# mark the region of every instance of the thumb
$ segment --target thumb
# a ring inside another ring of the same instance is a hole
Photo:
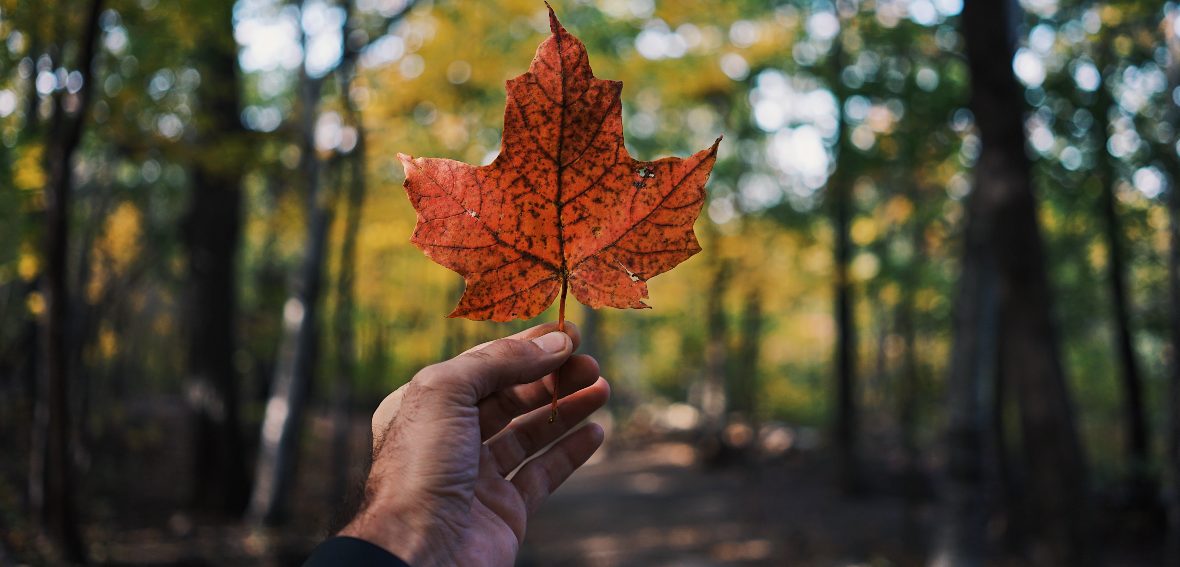
[[[461,396],[460,400],[463,405],[474,405],[484,398],[502,389],[515,385],[535,381],[556,370],[569,358],[573,350],[573,341],[564,332],[554,331],[530,340],[505,338],[494,341],[477,350],[470,351],[452,359],[424,369],[421,379],[432,382],[434,386],[445,388]]]

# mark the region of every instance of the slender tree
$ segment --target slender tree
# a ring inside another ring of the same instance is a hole
[[[1125,247],[1115,194],[1116,168],[1115,159],[1107,150],[1108,115],[1116,107],[1108,80],[1114,70],[1108,69],[1109,37],[1108,33],[1097,45],[1094,60],[1104,79],[1095,96],[1093,112],[1095,117],[1090,133],[1097,156],[1093,174],[1101,188],[1100,207],[1107,253],[1109,286],[1112,308],[1112,322],[1114,329],[1114,345],[1120,371],[1120,384],[1123,396],[1125,448],[1130,469],[1131,493],[1134,506],[1141,508],[1150,506],[1154,498],[1153,482],[1150,478],[1150,438],[1143,398],[1143,382],[1136,357],[1130,321],[1131,308],[1126,273]]]
[[[82,82],[76,94],[66,94],[63,84],[53,95],[51,117],[47,135],[44,167],[48,175],[45,190],[45,266],[42,278],[42,292],[45,303],[41,326],[42,382],[35,411],[33,468],[30,472],[31,498],[45,532],[59,548],[65,560],[75,563],[85,562],[86,553],[78,524],[74,468],[71,449],[70,392],[72,373],[69,333],[68,248],[70,236],[71,193],[73,188],[73,160],[81,139],[90,106],[103,1],[92,0],[83,18],[75,66]],[[65,53],[65,34],[58,45],[58,53]]]
[[[853,214],[852,180],[847,159],[851,154],[846,121],[843,115],[844,104],[849,95],[841,77],[845,64],[843,30],[853,22],[852,18],[845,18],[843,13],[854,11],[843,2],[837,2],[837,12],[841,21],[841,34],[834,39],[829,56],[829,84],[835,97],[840,114],[837,120],[836,137],[836,159],[838,164],[827,183],[827,198],[830,205],[835,243],[833,251],[835,275],[834,292],[834,309],[837,334],[835,356],[835,406],[833,433],[840,486],[847,493],[858,493],[861,486],[858,443],[859,415],[857,403],[857,338],[853,309],[852,285],[849,269],[853,246],[851,238],[851,221]]]
[[[924,253],[923,234],[925,227],[916,205],[918,198],[917,175],[907,185],[906,198],[915,208],[906,230],[911,252],[900,283],[901,296],[896,309],[896,327],[903,343],[902,361],[897,383],[897,404],[896,408],[904,462],[903,479],[903,492],[905,500],[905,544],[915,550],[919,539],[918,500],[920,491],[919,464],[919,452],[917,438],[920,379],[920,358],[917,345],[915,294],[919,286]]]
[[[727,456],[721,434],[725,426],[729,401],[727,394],[729,358],[729,332],[724,305],[724,297],[733,279],[733,262],[728,258],[721,257],[721,250],[717,246],[710,257],[711,271],[710,281],[705,291],[705,331],[704,370],[700,392],[700,407],[703,418],[705,439],[705,459],[716,463]]]
[[[596,358],[600,363],[605,365],[602,336],[603,332],[603,318],[600,310],[585,307],[582,311],[582,316],[579,329],[581,338],[579,351]]]
[[[298,94],[300,107],[299,133],[301,154],[300,167],[306,186],[307,231],[303,259],[295,275],[292,292],[283,309],[283,326],[274,378],[261,429],[260,449],[248,514],[251,520],[258,523],[276,524],[284,522],[298,458],[299,438],[316,360],[318,341],[318,315],[327,245],[327,234],[332,218],[332,192],[323,189],[321,175],[322,165],[315,143],[315,129],[324,81],[331,77],[330,73],[315,77],[310,74],[305,56],[301,68]],[[416,3],[408,2],[402,9],[384,21],[387,29],[405,17]],[[355,51],[345,63],[354,66],[359,47],[346,48]],[[301,36],[306,55],[307,37]],[[344,43],[349,43],[349,33],[345,33]],[[340,72],[339,64],[332,72]]]
[[[731,380],[731,408],[735,411],[742,413],[747,420],[752,421],[757,420],[758,410],[758,395],[761,381],[758,370],[765,319],[763,308],[763,298],[764,292],[762,286],[756,284],[750,286],[744,297],[738,343],[736,351],[737,361],[735,372]]]
[[[247,135],[240,121],[240,84],[236,45],[233,35],[233,0],[219,0],[205,4],[200,16],[204,28],[210,31],[196,48],[194,62],[202,78],[197,94],[195,146],[190,164],[192,191],[183,227],[183,240],[187,253],[189,274],[184,309],[188,337],[186,379],[192,424],[192,504],[199,509],[231,515],[241,514],[248,495],[248,481],[240,423],[238,379],[232,360],[236,349],[237,298],[236,263],[240,240],[242,198],[241,185],[247,161]]]
[[[350,91],[355,77],[359,46],[348,38],[353,35],[355,16],[355,0],[349,0],[346,4],[341,67],[337,74],[340,87],[340,95],[347,119],[357,132],[357,143],[345,160],[347,191],[342,192],[345,197],[344,234],[340,249],[340,264],[336,285],[336,307],[333,326],[336,334],[337,373],[333,381],[333,447],[334,475],[331,494],[332,502],[341,503],[348,495],[349,471],[348,433],[351,415],[349,411],[356,366],[355,313],[354,291],[357,250],[357,239],[362,208],[366,193],[365,129],[361,113],[354,102]]]
[[[1169,316],[1169,328],[1171,336],[1167,410],[1169,431],[1166,453],[1168,475],[1167,508],[1168,525],[1167,542],[1167,558],[1170,564],[1180,563],[1180,172],[1180,161],[1172,146],[1161,153],[1167,157],[1172,172],[1168,195],[1170,243],[1167,277],[1171,304]],[[1175,93],[1180,87],[1180,38],[1177,34],[1177,28],[1180,24],[1180,10],[1174,7],[1166,12],[1161,32],[1167,38],[1168,62],[1167,69],[1169,92]],[[1173,100],[1166,115],[1170,124],[1180,123],[1180,102]],[[1171,139],[1172,144],[1180,143],[1180,134]]]
[[[326,239],[331,220],[331,196],[321,190],[321,163],[315,143],[315,130],[324,77],[313,77],[309,74],[306,55],[299,75],[299,105],[300,168],[305,186],[307,229],[303,258],[294,278],[292,293],[284,305],[282,332],[273,382],[262,425],[259,454],[248,512],[249,518],[256,523],[279,524],[285,520],[299,446],[298,442],[315,363],[318,338],[318,315],[327,245]],[[308,42],[306,36],[301,36],[305,55]]]

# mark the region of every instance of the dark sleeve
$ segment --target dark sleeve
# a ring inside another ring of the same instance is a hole
[[[343,536],[337,536],[327,540],[317,546],[302,567],[359,566],[386,567],[410,567],[403,560],[376,545],[361,539]]]

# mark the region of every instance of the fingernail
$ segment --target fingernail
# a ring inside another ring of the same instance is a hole
[[[564,332],[554,331],[532,340],[534,343],[547,352],[552,353],[556,353],[564,351],[570,339]]]

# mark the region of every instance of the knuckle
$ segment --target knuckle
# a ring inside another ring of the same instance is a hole
[[[529,341],[513,339],[501,339],[496,341],[484,351],[492,351],[487,354],[500,358],[515,359],[528,357],[536,354],[537,347]]]
[[[466,387],[461,376],[456,375],[456,368],[446,362],[442,362],[425,367],[417,373],[408,385],[412,390],[408,393],[416,400],[421,400],[425,404],[433,404],[443,400],[453,399],[455,395],[463,393]]]
[[[423,388],[433,389],[439,387],[445,383],[448,374],[440,362],[439,364],[430,365],[423,368],[412,378],[411,383]]]

